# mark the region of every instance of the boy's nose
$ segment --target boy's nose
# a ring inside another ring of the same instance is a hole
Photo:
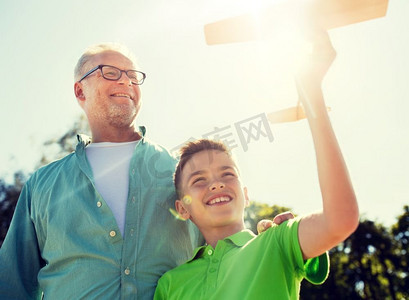
[[[210,188],[209,186],[210,190],[223,189],[225,186],[223,182],[218,181],[214,181],[210,186]]]

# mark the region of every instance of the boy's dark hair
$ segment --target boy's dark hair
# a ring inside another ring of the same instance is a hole
[[[175,188],[179,196],[183,196],[180,194],[181,190],[179,189],[181,177],[181,173],[184,167],[194,154],[206,150],[215,150],[223,152],[231,156],[231,152],[222,142],[206,139],[200,139],[198,140],[189,142],[183,146],[180,150],[180,159],[176,167],[174,175],[174,182]]]

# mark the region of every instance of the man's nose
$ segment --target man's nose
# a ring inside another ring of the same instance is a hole
[[[121,84],[130,85],[130,86],[132,85],[132,81],[131,80],[126,73],[122,71],[121,74],[120,78],[117,81]]]

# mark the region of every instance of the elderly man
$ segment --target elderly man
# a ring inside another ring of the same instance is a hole
[[[144,82],[146,75],[140,71],[133,57],[126,48],[112,43],[91,47],[81,56],[75,69],[74,95],[87,116],[93,137],[80,136],[75,152],[36,171],[27,182],[23,189],[8,233],[0,252],[0,299],[39,299],[43,293],[45,299],[152,299],[157,280],[166,271],[185,261],[201,240],[197,230],[189,227],[190,223],[177,220],[168,210],[173,207],[176,197],[172,180],[176,160],[162,147],[146,138],[146,128],[136,126],[135,121],[141,106],[141,96],[140,85]]]

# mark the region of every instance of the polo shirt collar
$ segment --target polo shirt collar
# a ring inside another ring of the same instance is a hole
[[[247,229],[242,230],[242,231],[232,235],[224,239],[225,241],[229,241],[231,242],[238,247],[242,247],[243,246],[256,236],[253,232]]]
[[[223,241],[229,242],[229,243],[234,245],[237,247],[241,247],[248,243],[251,240],[256,236],[251,230],[245,229],[243,230],[223,239]],[[211,246],[207,245],[203,245],[195,249],[192,258],[186,262],[188,263],[203,256],[204,253],[206,248]]]

